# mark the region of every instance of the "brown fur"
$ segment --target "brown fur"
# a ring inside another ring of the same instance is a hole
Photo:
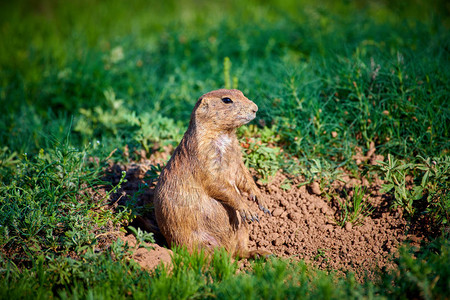
[[[184,136],[167,165],[162,172],[156,188],[154,201],[157,224],[170,245],[186,245],[191,251],[198,248],[212,249],[216,247],[223,247],[229,252],[244,258],[254,255],[258,251],[248,252],[248,229],[244,221],[259,220],[257,215],[251,211],[245,201],[246,195],[258,203],[261,210],[268,212],[261,194],[249,172],[244,165],[235,131],[239,127],[254,119],[258,108],[256,104],[248,99],[238,90],[219,89],[208,93],[200,97],[193,110],[189,126]],[[228,104],[223,102],[222,98],[230,98],[233,102]]]

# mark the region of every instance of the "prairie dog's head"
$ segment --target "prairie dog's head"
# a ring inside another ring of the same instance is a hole
[[[191,116],[191,121],[195,118],[196,124],[215,130],[231,130],[239,127],[249,122],[255,118],[258,107],[255,103],[245,97],[241,91],[234,89],[219,89],[207,93],[200,97],[196,104]]]

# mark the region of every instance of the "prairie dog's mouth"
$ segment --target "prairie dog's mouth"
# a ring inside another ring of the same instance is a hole
[[[256,115],[256,113],[251,113],[249,114],[245,117],[240,118],[240,121],[241,119],[244,123],[242,124],[246,124],[248,123],[254,119],[255,119]]]

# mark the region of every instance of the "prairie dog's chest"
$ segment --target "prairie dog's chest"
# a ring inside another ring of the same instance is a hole
[[[236,138],[227,134],[219,135],[219,136],[212,140],[213,156],[213,162],[215,166],[222,169],[226,169],[237,163],[240,156],[239,148],[238,147]]]
[[[227,134],[222,134],[213,140],[213,145],[218,155],[222,156],[226,155],[226,153],[230,151],[233,145],[233,141],[232,137]]]

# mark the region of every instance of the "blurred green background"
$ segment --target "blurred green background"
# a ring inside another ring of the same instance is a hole
[[[0,143],[12,151],[34,153],[70,133],[71,143],[80,146],[98,140],[108,149],[130,144],[147,149],[156,143],[176,143],[187,126],[190,112],[197,98],[207,91],[223,87],[237,87],[260,106],[259,126],[266,126],[281,135],[280,144],[295,155],[311,157],[322,156],[345,161],[350,158],[355,145],[366,148],[373,140],[382,153],[392,153],[405,157],[418,154],[441,155],[448,152],[449,86],[449,3],[443,1],[220,1],[81,1],[11,1],[0,3],[0,71],[2,114],[0,121]]]

